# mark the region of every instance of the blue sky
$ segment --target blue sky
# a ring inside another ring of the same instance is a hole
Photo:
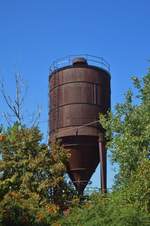
[[[0,0],[0,75],[5,78],[7,88],[12,96],[14,89],[14,74],[19,71],[28,85],[28,94],[26,98],[26,103],[25,108],[30,112],[34,111],[39,104],[42,110],[41,115],[41,121],[46,121],[48,117],[48,79],[49,67],[53,60],[71,54],[75,54],[86,53],[99,56],[103,56],[111,65],[111,72],[112,78],[111,82],[112,96],[112,109],[116,102],[123,101],[123,94],[131,85],[130,77],[133,75],[141,76],[145,74],[149,65],[148,61],[150,58],[150,18],[149,14],[150,4],[150,0],[91,0],[78,0],[74,1],[70,0],[12,0]],[[113,178],[112,166],[108,162],[108,187],[111,187]],[[99,170],[97,170],[92,180],[94,186],[99,186]],[[41,122],[40,127],[46,137],[47,131],[47,123]],[[1,111],[7,111],[6,107],[1,100],[0,105]]]

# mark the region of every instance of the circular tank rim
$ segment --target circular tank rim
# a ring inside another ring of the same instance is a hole
[[[81,63],[80,60],[81,59],[83,60],[84,59],[84,63],[83,62],[82,60],[82,65],[83,63],[84,65],[85,61],[87,65],[92,65],[104,68],[108,71],[110,71],[110,65],[107,60],[106,60],[102,57],[89,54],[83,53],[85,54],[81,53],[83,54],[74,54],[68,55],[64,57],[59,58],[53,61],[50,67],[50,70],[51,72],[55,70],[56,69],[61,68],[65,66],[69,66],[74,65],[74,59],[78,65],[79,62],[79,64]]]
[[[56,69],[49,74],[49,82],[55,73],[56,75],[57,72],[73,68],[90,68],[98,71],[102,71],[106,73],[109,77],[111,80],[111,75],[109,71],[101,67],[100,67],[93,65],[79,65],[75,66],[71,65],[67,65],[69,66],[66,66]]]

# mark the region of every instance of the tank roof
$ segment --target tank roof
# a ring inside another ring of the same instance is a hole
[[[99,57],[87,54],[79,54],[77,55],[69,55],[65,57],[57,59],[58,60],[53,61],[50,67],[50,74],[56,70],[70,66],[75,66],[80,64],[81,65],[85,66],[89,65],[90,66],[94,66],[98,68],[104,69],[105,71],[110,72],[110,65],[103,57]]]

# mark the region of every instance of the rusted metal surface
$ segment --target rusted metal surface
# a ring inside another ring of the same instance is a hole
[[[101,181],[101,189],[102,193],[106,193],[107,191],[107,154],[104,141],[103,141],[99,139],[99,151],[100,165]]]
[[[84,136],[77,136],[79,135],[70,137],[65,137],[62,141],[63,144],[65,148],[71,150],[71,155],[68,166],[67,165],[68,173],[69,175],[76,188],[79,192],[80,193],[82,193],[85,187],[90,179],[96,168],[99,162],[99,155],[97,138],[96,137],[88,136],[90,137]]]
[[[105,114],[110,107],[110,74],[105,70],[92,65],[88,65],[88,61],[80,58],[74,60],[72,65],[67,66],[54,70],[50,75],[49,82],[50,88],[49,92],[50,100],[49,123],[50,133],[50,141],[53,142],[56,138],[61,140],[65,148],[71,150],[71,157],[67,166],[69,175],[79,193],[82,193],[89,180],[96,168],[99,162],[99,134],[104,132],[99,124],[97,123],[99,112]],[[87,124],[91,122],[96,122],[92,124]]]

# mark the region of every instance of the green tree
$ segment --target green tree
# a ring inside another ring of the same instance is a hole
[[[106,119],[102,114],[100,117],[100,122],[106,130],[106,137],[108,141],[107,146],[110,151],[111,149],[113,163],[117,163],[119,166],[119,172],[118,172],[116,184],[121,186],[128,183],[132,175],[136,171],[143,160],[149,158],[150,150],[150,70],[147,75],[142,78],[141,80],[136,77],[132,77],[133,82],[134,86],[137,90],[136,92],[136,96],[134,96],[132,91],[129,89],[125,97],[125,103],[117,104],[114,112],[109,113],[109,117]]]
[[[113,193],[105,195],[99,194],[94,194],[91,196],[89,201],[88,201],[83,205],[79,206],[79,205],[75,207],[70,209],[70,212],[67,217],[61,219],[58,222],[63,226],[97,226],[148,226],[150,221],[150,216],[142,210],[138,208],[136,208],[133,204],[128,202],[126,198],[125,193],[117,191]]]
[[[64,180],[64,174],[66,170],[65,165],[69,156],[58,143],[52,145],[50,151],[48,145],[42,144],[42,136],[38,128],[35,127],[31,128],[27,128],[15,122],[14,126],[3,132],[3,136],[5,136],[5,140],[0,143],[0,152],[1,156],[0,165],[0,217],[2,225],[30,225],[34,223],[41,225],[47,225],[58,216],[59,211],[65,201],[63,191],[68,191],[67,186]],[[58,200],[56,204],[56,200]]]

